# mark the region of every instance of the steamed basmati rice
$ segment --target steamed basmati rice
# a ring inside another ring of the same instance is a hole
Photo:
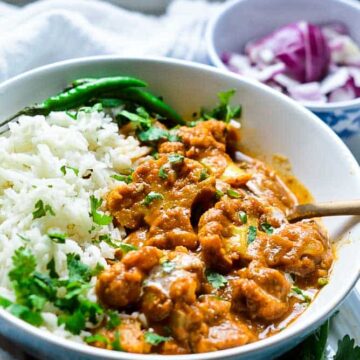
[[[37,259],[37,271],[47,273],[46,266],[53,257],[56,270],[60,277],[67,277],[66,254],[75,253],[81,257],[81,261],[92,268],[99,264],[106,267],[105,258],[113,258],[115,250],[106,243],[96,241],[101,234],[110,234],[113,239],[122,239],[125,235],[124,230],[108,225],[94,227],[90,212],[90,195],[100,198],[119,182],[111,178],[111,174],[129,169],[135,160],[148,152],[147,147],[141,147],[136,138],[119,135],[117,125],[102,112],[79,112],[76,121],[66,112],[53,112],[49,116],[21,117],[17,123],[11,123],[9,132],[0,139],[0,295],[11,300],[15,300],[8,274],[12,267],[12,257],[15,250],[26,244]],[[44,321],[44,328],[56,334],[75,340],[81,341],[82,337],[73,335],[57,324],[57,309],[49,303],[42,314]],[[34,205],[40,200],[51,207],[56,216],[44,216],[33,220]],[[55,243],[46,234],[51,233],[66,233],[68,237],[63,245]],[[91,281],[92,288],[88,294],[89,300],[96,301],[94,286],[96,278]]]

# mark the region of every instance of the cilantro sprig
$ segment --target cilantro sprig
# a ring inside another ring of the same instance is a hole
[[[52,208],[49,204],[45,204],[40,198],[35,204],[35,210],[32,212],[33,218],[34,219],[40,218],[45,216],[48,214],[52,215],[50,216],[55,216],[55,213]]]
[[[207,270],[206,273],[206,277],[209,283],[216,289],[218,289],[223,287],[227,284],[228,280],[222,275],[216,272],[209,270]]]
[[[86,295],[90,287],[89,283],[92,276],[95,276],[101,267],[99,266],[93,269],[81,262],[79,254],[67,254],[67,258],[68,278],[60,280],[55,268],[55,262],[53,258],[47,265],[49,276],[36,271],[36,259],[30,250],[25,247],[21,247],[14,252],[12,259],[13,266],[8,275],[15,293],[16,301],[14,303],[9,300],[4,298],[0,298],[0,306],[5,308],[14,315],[34,325],[39,326],[43,323],[41,312],[47,302],[51,303],[60,310],[60,314],[58,320],[59,325],[64,324],[66,329],[74,334],[79,334],[85,327],[87,322],[97,323],[97,316],[103,314],[103,310],[100,305],[87,299]],[[59,288],[63,289],[60,296],[58,290]]]
[[[145,340],[148,343],[152,345],[156,346],[166,341],[172,340],[171,339],[171,337],[168,337],[162,336],[154,332],[151,332],[149,331],[144,334]]]
[[[98,225],[102,225],[104,226],[110,224],[112,221],[112,216],[104,214],[102,214],[97,211],[101,206],[103,201],[102,199],[97,199],[94,195],[90,195],[90,208],[91,210],[89,215],[91,216],[94,222]]]
[[[235,89],[230,89],[230,90],[218,93],[219,104],[213,109],[209,111],[202,109],[201,112],[201,117],[203,120],[214,119],[221,120],[227,123],[232,119],[240,118],[241,114],[241,106],[231,106],[230,103],[231,98],[235,95],[236,91]]]
[[[145,206],[149,206],[152,202],[156,200],[160,200],[164,199],[164,196],[162,194],[152,191],[150,193],[146,195],[146,196],[142,202],[143,205]]]

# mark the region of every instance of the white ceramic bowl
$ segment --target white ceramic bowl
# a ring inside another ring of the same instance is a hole
[[[246,43],[261,37],[284,25],[301,20],[305,20],[317,24],[326,23],[332,21],[339,21],[346,25],[353,39],[360,45],[360,2],[352,0],[235,0],[226,4],[214,17],[208,24],[206,40],[210,61],[216,66],[223,69],[227,69],[221,59],[221,55],[225,52],[235,52],[242,53]],[[314,112],[338,134],[347,144],[360,162],[360,98],[354,100],[314,106],[309,104],[307,108]]]
[[[77,78],[116,75],[122,74],[136,76],[147,81],[154,92],[160,94],[184,116],[189,116],[202,106],[213,106],[216,101],[216,92],[235,87],[238,91],[233,102],[243,104],[243,117],[242,121],[244,142],[255,151],[269,154],[280,153],[288,156],[293,166],[294,172],[312,192],[318,201],[360,198],[360,170],[354,158],[338,137],[313,114],[287,97],[276,92],[268,87],[207,66],[173,60],[159,59],[130,59],[115,57],[102,57],[98,58],[87,58],[59,63],[33,70],[0,85],[0,118],[4,118],[24,107],[62,90],[68,83]],[[272,337],[249,345],[211,353],[176,356],[162,356],[163,359],[203,360],[208,359],[270,359],[298,343],[311,331],[318,327],[330,313],[334,311],[355,284],[360,272],[359,254],[360,250],[360,224],[356,224],[356,218],[330,218],[325,223],[333,240],[342,235],[346,237],[346,242],[340,249],[331,276],[329,284],[323,289],[303,315],[287,329]],[[107,351],[68,341],[40,330],[14,317],[5,311],[0,309],[0,332],[30,349],[31,353],[46,359],[126,359],[148,360],[154,359],[154,355],[141,355]]]

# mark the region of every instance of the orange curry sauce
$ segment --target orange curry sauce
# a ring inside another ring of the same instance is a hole
[[[91,345],[112,349],[117,336],[123,351],[139,353],[182,354],[214,351],[250,343],[279,332],[304,311],[319,289],[326,281],[333,257],[327,235],[316,221],[303,221],[293,224],[288,223],[285,213],[299,201],[284,183],[295,182],[289,178],[282,182],[276,173],[260,161],[246,156],[242,160],[234,145],[239,140],[238,129],[221,121],[208,120],[191,127],[181,126],[177,131],[180,141],[170,142],[165,140],[157,144],[158,157],[148,156],[141,160],[133,173],[131,184],[123,183],[108,193],[106,199],[107,209],[114,218],[115,225],[125,228],[128,233],[125,242],[137,248],[125,254],[120,249],[116,253],[116,260],[109,260],[109,267],[99,274],[96,287],[98,298],[104,307],[121,311],[123,315],[121,323],[111,330],[104,324],[93,331],[110,341],[96,341]],[[160,335],[157,341],[146,341],[148,332]]]

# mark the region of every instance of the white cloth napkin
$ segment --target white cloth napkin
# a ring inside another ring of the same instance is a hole
[[[206,21],[220,5],[200,0],[176,0],[169,7],[165,15],[157,17],[131,12],[103,1],[87,0],[42,0],[21,8],[5,4],[0,2],[0,81],[4,80],[27,70],[46,64],[66,59],[93,55],[110,54],[116,54],[126,56],[140,56],[145,55],[174,57],[184,59],[206,62],[206,52],[203,38]]]

